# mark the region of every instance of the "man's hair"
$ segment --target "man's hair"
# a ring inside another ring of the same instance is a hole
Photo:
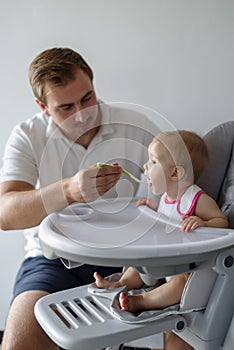
[[[93,72],[89,66],[80,54],[69,48],[52,48],[39,53],[31,63],[29,67],[29,80],[34,94],[41,102],[46,103],[45,84],[49,83],[53,86],[65,85],[70,82],[75,80],[75,76],[78,68],[82,70],[89,76],[91,83],[93,80]]]
[[[154,141],[159,141],[167,150],[169,154],[175,165],[180,165],[184,167],[185,171],[189,171],[189,164],[192,165],[193,176],[195,182],[200,177],[208,161],[208,151],[207,146],[204,140],[199,135],[194,132],[183,130],[173,131],[163,132],[158,135],[154,138]]]

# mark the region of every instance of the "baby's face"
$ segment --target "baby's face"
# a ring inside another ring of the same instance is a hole
[[[150,187],[153,193],[157,195],[161,194],[167,191],[167,186],[171,172],[171,168],[168,159],[168,154],[162,144],[155,139],[148,147],[148,154],[149,158],[147,163],[144,166],[146,176],[150,182]]]

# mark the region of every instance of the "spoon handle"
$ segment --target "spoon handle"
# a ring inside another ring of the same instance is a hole
[[[127,170],[123,169],[122,168],[122,173],[128,176],[134,180],[139,183],[144,183],[146,184],[150,182],[143,180],[141,180],[139,179],[129,172]],[[107,166],[111,166],[111,164],[106,163],[102,163],[98,162],[97,165],[99,167]]]

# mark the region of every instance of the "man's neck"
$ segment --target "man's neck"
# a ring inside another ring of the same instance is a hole
[[[93,138],[95,137],[99,130],[100,126],[97,126],[78,138],[76,142],[74,143],[77,143],[81,145],[86,148],[88,148],[89,145]]]

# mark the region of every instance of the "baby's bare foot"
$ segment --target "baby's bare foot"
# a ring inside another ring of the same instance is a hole
[[[98,288],[107,289],[111,289],[120,287],[120,283],[118,281],[112,282],[114,281],[110,281],[104,278],[97,272],[95,272],[93,276],[94,276],[95,280],[95,284]]]
[[[119,297],[119,301],[121,309],[122,310],[128,311],[134,313],[138,312],[143,310],[142,303],[142,295],[128,295],[127,293],[123,292],[121,292]]]

